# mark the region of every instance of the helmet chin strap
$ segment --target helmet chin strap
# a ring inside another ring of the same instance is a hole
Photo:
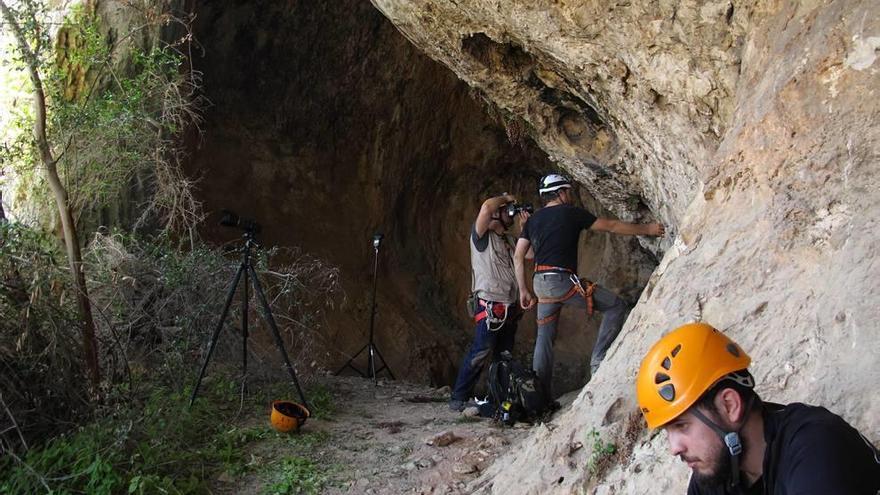
[[[739,433],[745,425],[753,403],[752,397],[746,404],[742,425],[734,431],[727,432],[718,425],[705,416],[698,408],[694,407],[691,412],[701,421],[708,426],[719,435],[731,456],[731,473],[729,487],[735,489],[739,488],[740,482],[740,460],[743,448]]]

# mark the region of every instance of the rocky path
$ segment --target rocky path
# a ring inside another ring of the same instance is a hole
[[[317,379],[323,389],[332,395],[332,413],[324,419],[309,419],[300,432],[282,440],[273,431],[247,448],[254,464],[269,465],[286,456],[294,455],[312,460],[331,474],[321,493],[332,494],[465,493],[467,483],[473,480],[500,454],[511,448],[527,435],[530,426],[526,424],[503,428],[493,421],[451,411],[447,408],[448,389],[434,389],[397,381],[379,381],[378,386],[366,379],[349,377],[322,377]],[[272,493],[272,481],[281,465],[235,479],[219,480],[217,493],[255,494]],[[267,425],[267,417],[255,413],[244,421],[257,429]]]

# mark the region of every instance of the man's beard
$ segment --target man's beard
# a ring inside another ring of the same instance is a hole
[[[731,481],[732,461],[731,454],[719,437],[718,439],[718,450],[713,454],[711,472],[699,472],[693,470],[692,478],[697,485],[704,491],[710,492],[719,488],[727,488]],[[743,444],[743,452],[740,456],[740,460],[743,458],[746,450],[745,440],[741,437],[741,441]]]
[[[711,492],[718,488],[724,488],[728,485],[731,474],[731,456],[729,452],[723,445],[719,445],[719,449],[715,453],[711,463],[711,472],[700,472],[693,470],[692,478],[699,487],[704,491]]]

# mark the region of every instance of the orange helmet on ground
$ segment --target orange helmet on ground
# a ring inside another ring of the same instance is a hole
[[[752,359],[734,342],[710,325],[703,323],[689,323],[674,330],[661,338],[651,349],[642,361],[636,381],[637,401],[650,429],[658,428],[673,420],[688,409],[713,385],[728,374],[748,368]]]
[[[277,431],[285,433],[295,431],[304,423],[310,415],[310,411],[306,407],[291,401],[274,401],[272,404],[272,409],[270,417],[270,421],[272,425]]]

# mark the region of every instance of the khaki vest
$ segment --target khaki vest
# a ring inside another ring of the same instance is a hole
[[[518,301],[518,289],[514,270],[513,255],[515,247],[513,237],[507,234],[499,235],[490,230],[485,233],[489,240],[487,248],[482,252],[478,251],[474,244],[473,233],[469,232],[469,239],[473,277],[473,290],[479,298],[493,302],[514,303]]]

